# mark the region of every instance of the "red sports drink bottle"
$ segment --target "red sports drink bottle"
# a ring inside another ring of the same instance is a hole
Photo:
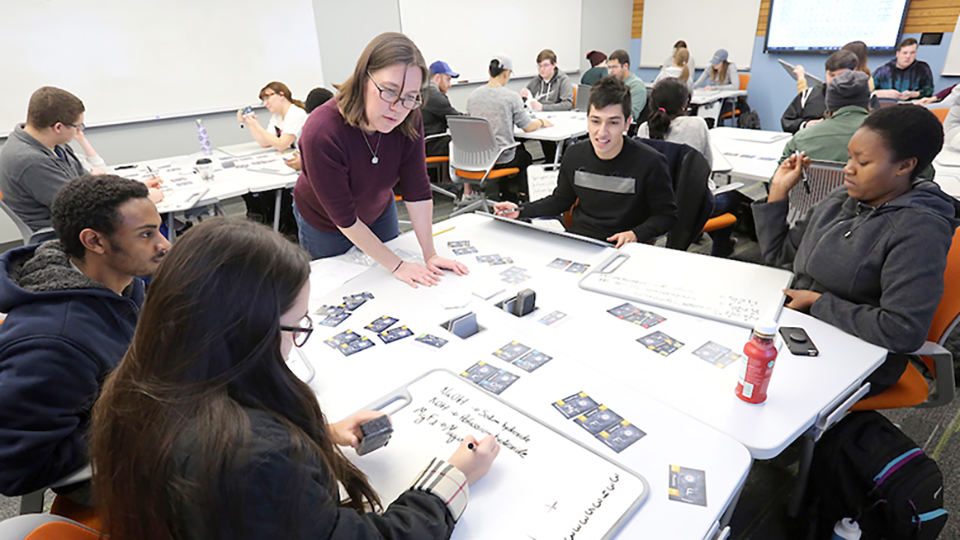
[[[767,389],[772,373],[777,355],[777,351],[774,340],[777,329],[777,323],[772,321],[761,321],[755,325],[752,337],[744,346],[744,352],[745,356],[742,362],[739,378],[736,388],[736,395],[745,402],[756,404],[763,403],[767,397]]]

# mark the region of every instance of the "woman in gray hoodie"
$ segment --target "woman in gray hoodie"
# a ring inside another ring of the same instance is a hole
[[[807,216],[792,227],[787,226],[788,191],[799,183],[804,169],[811,161],[801,154],[784,161],[773,178],[767,202],[753,205],[759,244],[765,260],[774,265],[792,264],[796,275],[787,307],[808,313],[866,341],[889,349],[886,361],[866,379],[872,384],[870,395],[875,395],[895,384],[906,368],[909,353],[921,348],[944,290],[943,276],[954,231],[960,222],[960,203],[940,190],[938,184],[917,178],[942,148],[944,136],[940,121],[924,107],[905,105],[877,110],[870,115],[849,141],[844,183],[813,208]]]

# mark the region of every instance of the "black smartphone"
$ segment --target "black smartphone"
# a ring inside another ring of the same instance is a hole
[[[781,327],[779,331],[783,339],[791,353],[798,356],[818,356],[819,352],[803,328],[797,327]]]

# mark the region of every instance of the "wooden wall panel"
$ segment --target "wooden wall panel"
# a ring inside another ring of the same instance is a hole
[[[634,0],[632,30],[632,38],[637,39],[642,37],[643,8],[644,0]]]

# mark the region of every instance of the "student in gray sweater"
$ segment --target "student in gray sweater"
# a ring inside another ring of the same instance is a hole
[[[844,183],[812,209],[808,215],[792,227],[787,226],[788,191],[798,184],[809,159],[792,156],[783,162],[773,178],[767,202],[752,205],[761,252],[768,263],[778,265],[791,264],[796,275],[787,307],[805,312],[859,338],[890,350],[885,362],[866,380],[872,384],[870,395],[875,395],[895,384],[905,370],[909,354],[923,345],[944,290],[943,276],[954,231],[960,222],[960,203],[942,191],[936,183],[917,178],[943,147],[943,132],[936,116],[922,106],[906,105],[875,110],[849,141]]]
[[[84,107],[82,101],[69,92],[53,87],[42,87],[33,93],[30,99],[26,124],[18,124],[0,151],[0,190],[4,203],[34,231],[51,227],[50,206],[57,191],[69,181],[86,173],[82,164],[68,144],[83,129]]]
[[[536,111],[565,111],[572,110],[574,106],[574,93],[572,84],[567,75],[557,68],[557,56],[551,49],[545,49],[537,55],[538,75],[532,79],[520,93],[521,97],[527,101],[532,109]],[[555,160],[557,145],[556,141],[540,141],[545,160],[550,163]]]

